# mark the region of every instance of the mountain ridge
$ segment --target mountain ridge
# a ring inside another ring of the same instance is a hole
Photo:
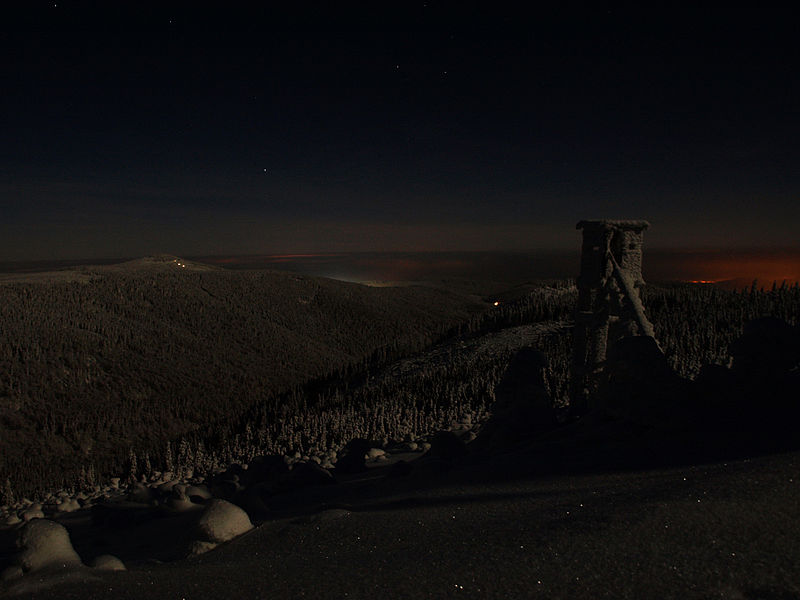
[[[371,288],[357,284],[271,271],[234,271],[194,268],[176,257],[136,260],[121,267],[81,268],[77,279],[8,283],[0,287],[0,321],[4,334],[0,349],[0,478],[40,480],[53,471],[64,477],[84,463],[97,463],[98,471],[119,470],[127,447],[158,454],[161,444],[315,379],[329,377],[378,357],[414,352],[488,308],[486,303],[473,296],[420,287]]]

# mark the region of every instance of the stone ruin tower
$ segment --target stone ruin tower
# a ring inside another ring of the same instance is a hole
[[[643,233],[650,225],[646,220],[592,220],[579,222],[575,228],[583,230],[583,237],[580,276],[577,281],[578,302],[575,320],[571,401],[572,412],[581,413],[594,407],[593,399],[606,358],[609,345],[624,336],[635,335],[653,336],[653,329],[645,314],[639,290],[644,284],[642,277],[642,255]]]

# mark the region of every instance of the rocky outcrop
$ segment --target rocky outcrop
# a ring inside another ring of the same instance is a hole
[[[208,551],[217,545],[228,541],[251,530],[253,526],[246,512],[238,506],[224,500],[214,499],[208,503],[199,520],[197,526],[198,537],[192,547],[191,552],[197,554]]]

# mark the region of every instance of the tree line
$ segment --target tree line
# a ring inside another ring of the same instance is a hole
[[[481,420],[490,412],[495,389],[514,353],[512,347],[479,354],[458,352],[453,340],[474,338],[503,328],[542,322],[567,323],[573,313],[577,294],[573,282],[548,282],[515,300],[494,306],[436,290],[420,288],[371,288],[282,274],[232,273],[183,274],[172,276],[113,276],[88,284],[53,286],[5,286],[0,293],[6,300],[0,309],[0,425],[2,429],[0,481],[9,480],[18,495],[60,486],[89,486],[112,474],[139,477],[157,471],[204,472],[266,452],[299,457],[330,455],[356,436],[379,441],[411,439],[461,420]],[[727,346],[741,334],[745,321],[772,315],[796,325],[800,314],[800,286],[728,291],[700,284],[647,285],[641,297],[671,366],[684,377],[693,378],[703,363],[728,364]],[[540,340],[540,349],[547,357],[543,381],[555,407],[567,406],[572,352],[571,328],[562,326]],[[402,373],[392,372],[394,360],[421,352],[444,339],[451,350]]]

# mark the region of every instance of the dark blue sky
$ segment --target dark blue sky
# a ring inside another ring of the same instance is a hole
[[[172,7],[90,10],[71,2],[29,3],[24,10],[1,15],[0,260],[118,257],[165,252],[184,255],[384,250],[519,250],[575,247],[574,223],[583,218],[647,218],[652,224],[647,243],[654,247],[795,246],[800,220],[800,83],[796,21],[773,11],[629,11],[606,5],[587,11],[514,14],[491,4],[454,11],[436,2],[386,4],[373,14],[333,8],[323,13],[308,5],[289,13]]]

